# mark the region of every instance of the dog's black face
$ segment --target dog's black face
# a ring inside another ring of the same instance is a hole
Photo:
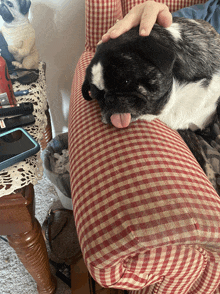
[[[97,99],[101,109],[103,123],[111,123],[117,127],[124,127],[128,126],[130,122],[145,114],[158,114],[163,108],[166,102],[172,87],[172,69],[175,58],[173,53],[152,37],[140,37],[138,31],[138,26],[118,38],[99,45],[97,51],[86,72],[86,77],[82,88],[82,92],[85,99],[90,100],[93,98]],[[90,90],[91,96],[88,94]]]

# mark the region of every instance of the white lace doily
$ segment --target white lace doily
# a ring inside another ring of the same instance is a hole
[[[17,103],[25,102],[29,102],[33,103],[34,109],[33,113],[35,117],[35,124],[30,126],[24,127],[32,136],[36,141],[40,142],[43,137],[43,133],[47,124],[47,118],[45,114],[47,107],[46,85],[44,69],[44,64],[42,61],[39,65],[39,77],[37,81],[29,85],[22,85],[16,81],[13,85],[14,92],[19,91],[25,90],[29,89],[29,94],[24,96],[16,97]],[[34,185],[42,178],[43,172],[43,168],[42,161],[40,157],[40,151],[38,153],[12,166],[7,168],[0,171],[0,197],[11,194],[17,189],[21,188],[31,183]]]

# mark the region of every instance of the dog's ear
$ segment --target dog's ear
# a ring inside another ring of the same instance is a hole
[[[175,58],[175,53],[170,49],[166,47],[153,37],[152,36],[148,36],[146,37],[141,37],[138,39],[138,43],[136,47],[140,54],[141,51],[141,53],[143,58],[147,59],[148,60],[154,64],[161,72],[165,74],[171,71],[173,67],[176,57]]]
[[[82,86],[82,94],[85,100],[91,101],[92,99],[93,98],[89,95],[90,87],[90,83],[87,77],[86,77]]]
[[[18,3],[19,1],[20,8],[20,12],[24,15],[26,15],[27,14],[29,10],[31,5],[31,1],[29,0],[19,0]]]

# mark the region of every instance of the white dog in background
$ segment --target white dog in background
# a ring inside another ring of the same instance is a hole
[[[13,65],[18,68],[37,69],[39,65],[39,55],[35,45],[35,32],[33,28],[28,19],[28,14],[31,3],[31,0],[1,0],[0,10],[0,14],[4,20],[4,24],[1,29],[3,35],[8,45],[8,49],[10,53],[14,56],[15,61],[12,62]]]

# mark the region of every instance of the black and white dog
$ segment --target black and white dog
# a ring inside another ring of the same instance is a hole
[[[204,169],[204,161],[193,140],[193,131],[204,129],[215,117],[220,94],[220,36],[209,23],[202,20],[193,20],[182,18],[174,18],[173,23],[168,29],[155,24],[150,35],[146,37],[139,36],[139,27],[134,28],[119,37],[100,44],[91,62],[86,71],[86,76],[82,88],[82,94],[86,100],[97,99],[101,109],[103,123],[112,123],[116,128],[125,128],[133,121],[139,119],[150,121],[157,118],[173,129],[178,130]]]

